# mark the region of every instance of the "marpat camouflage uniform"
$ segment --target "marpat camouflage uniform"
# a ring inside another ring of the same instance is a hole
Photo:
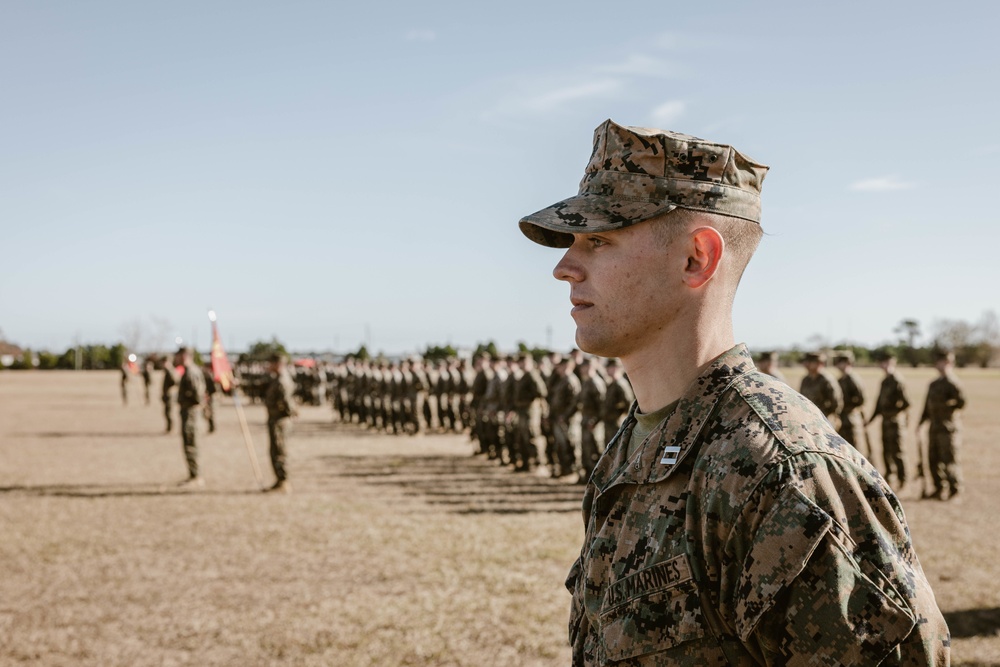
[[[578,413],[581,388],[580,380],[572,370],[564,372],[556,372],[549,398],[549,417],[553,431],[558,471],[554,472],[554,476],[562,476],[570,474],[573,470],[576,458],[575,448],[571,436],[572,423]]]
[[[264,402],[267,409],[268,416],[269,452],[273,470],[278,483],[284,482],[287,478],[286,464],[287,460],[287,437],[290,427],[290,417],[295,414],[294,399],[294,383],[288,372],[279,372],[272,375],[264,393]]]
[[[604,380],[592,368],[587,376],[582,380],[580,398],[581,428],[581,458],[582,478],[589,477],[606,444],[602,424],[606,387]]]
[[[635,399],[631,385],[625,377],[611,378],[607,385],[602,415],[604,426],[604,440],[610,440],[617,432]]]
[[[826,417],[831,424],[837,425],[837,417],[843,406],[843,399],[839,383],[826,371],[820,370],[818,374],[814,376],[807,375],[802,378],[800,393],[815,404]]]
[[[203,409],[206,393],[206,385],[203,373],[199,367],[192,363],[184,365],[184,372],[178,382],[178,403],[180,410],[180,417],[183,447],[190,479],[199,477],[197,458],[197,436],[199,425],[199,417]]]
[[[961,421],[957,412],[964,408],[966,401],[961,386],[955,377],[949,372],[931,382],[919,424],[929,421],[928,444],[928,467],[935,489],[934,497],[941,498],[945,490],[945,482],[949,484],[951,497],[958,493],[962,483],[962,479],[958,463],[958,457],[961,441]]]
[[[164,415],[166,422],[166,432],[169,433],[172,429],[173,422],[172,419],[172,389],[177,383],[177,374],[175,369],[169,360],[165,360],[163,366],[164,373],[161,390],[161,397],[164,408]]]
[[[757,665],[948,665],[949,633],[911,544],[903,512],[895,495],[873,467],[837,434],[814,406],[783,384],[756,370],[748,351],[741,344],[716,359],[681,398],[675,411],[626,457],[634,418],[631,414],[596,466],[583,501],[586,536],[583,549],[566,582],[574,597],[569,630],[574,665],[686,666]]]
[[[887,373],[881,384],[874,414],[869,421],[882,417],[881,428],[883,457],[886,470],[885,474],[887,478],[894,475],[901,486],[905,483],[907,476],[901,434],[905,412],[910,405],[901,377],[894,372]]]
[[[864,427],[864,420],[862,409],[865,400],[864,396],[863,385],[859,377],[852,371],[848,370],[838,380],[843,399],[843,404],[840,414],[840,424],[837,432],[848,442],[863,453],[866,457],[870,457],[870,452]]]

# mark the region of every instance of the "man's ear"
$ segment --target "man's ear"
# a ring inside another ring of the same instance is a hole
[[[689,252],[683,280],[690,288],[699,288],[711,280],[719,268],[725,249],[725,242],[718,230],[712,227],[705,226],[695,229],[689,236]]]

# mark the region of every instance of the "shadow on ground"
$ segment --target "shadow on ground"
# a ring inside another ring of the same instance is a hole
[[[556,480],[534,473],[517,473],[482,456],[453,456],[428,455],[424,456],[324,456],[321,461],[334,470],[322,476],[330,478],[346,477],[359,479],[369,485],[401,488],[406,495],[420,497],[428,504],[454,514],[520,514],[544,512],[579,512],[584,488],[567,480]]]
[[[177,495],[220,495],[229,496],[261,493],[259,489],[249,490],[186,488],[178,484],[133,486],[115,485],[102,486],[89,484],[73,485],[59,484],[61,485],[38,485],[8,486],[0,487],[0,494],[22,494],[32,496],[79,498],[150,497]]]
[[[1000,634],[1000,607],[972,609],[944,613],[952,638],[988,637]]]

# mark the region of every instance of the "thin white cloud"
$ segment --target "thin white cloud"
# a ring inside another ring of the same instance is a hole
[[[896,176],[884,176],[860,181],[850,184],[849,189],[854,191],[871,192],[885,192],[910,189],[915,186],[911,183],[903,181]]]
[[[433,30],[423,29],[411,29],[406,33],[405,38],[408,41],[416,41],[427,42],[434,41],[437,36]]]
[[[655,108],[651,113],[650,118],[653,126],[664,128],[671,125],[682,116],[685,110],[685,102],[677,100],[672,100],[664,103]]]
[[[693,52],[693,53],[715,47],[720,43],[718,39],[713,37],[706,37],[704,33],[694,37],[687,33],[664,32],[657,36],[652,42],[655,47],[664,50]]]
[[[604,79],[564,87],[551,90],[521,100],[519,106],[526,110],[538,112],[547,112],[555,110],[569,103],[596,98],[608,97],[617,92],[621,86],[620,82],[612,79]]]
[[[677,69],[674,65],[663,60],[640,54],[633,54],[624,61],[597,67],[596,71],[600,73],[632,76],[665,77],[673,76],[677,73]]]

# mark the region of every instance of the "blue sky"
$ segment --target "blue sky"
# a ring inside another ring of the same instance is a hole
[[[996,307],[998,219],[993,192],[1000,180],[1000,51],[994,47],[1000,4],[991,2],[773,3],[514,3],[3,2],[0,13],[0,327],[6,339],[36,348],[63,349],[74,342],[111,342],[139,332],[139,347],[170,346],[175,336],[207,346],[209,307],[217,310],[224,342],[234,350],[275,335],[293,349],[356,349],[363,341],[390,354],[418,350],[429,343],[572,346],[567,286],[550,277],[559,253],[527,242],[516,228],[518,218],[574,193],[589,155],[593,129],[608,117],[627,125],[659,126],[724,142],[771,166],[763,193],[765,240],[745,275],[735,313],[737,337],[757,348],[805,343],[813,336],[871,344],[890,339],[899,320],[917,318],[927,331],[938,318],[974,320]]]

